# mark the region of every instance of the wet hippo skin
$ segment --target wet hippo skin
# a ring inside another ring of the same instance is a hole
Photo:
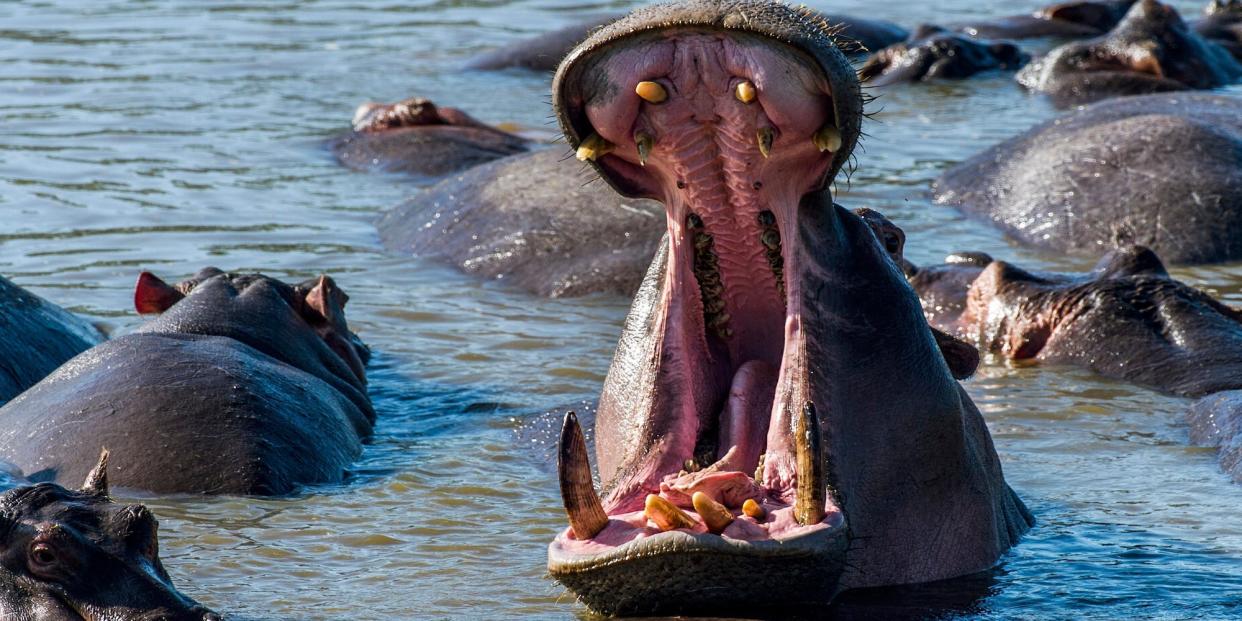
[[[88,322],[29,292],[0,276],[0,333],[5,335],[0,345],[0,406],[46,376],[66,361],[103,340],[103,335]]]
[[[1094,257],[1111,247],[1142,243],[1173,265],[1242,260],[1242,99],[1198,93],[1171,93],[1105,101],[1039,125],[948,170],[934,183],[935,200],[994,223],[1020,243],[1046,249]]]
[[[293,287],[266,276],[227,274],[210,268],[173,288],[145,272],[136,287],[135,302],[139,311],[164,313],[133,333],[105,342],[80,355],[0,409],[0,459],[14,463],[32,480],[65,483],[83,478],[95,463],[89,456],[106,446],[115,453],[110,470],[114,485],[160,493],[287,494],[301,484],[339,481],[369,435],[374,419],[363,372],[368,350],[346,327],[343,311],[346,295],[327,277]]]
[[[951,33],[939,27],[925,25],[916,31],[908,41],[892,45],[873,53],[859,70],[859,78],[871,85],[878,86],[902,82],[941,79],[962,79],[988,70],[1016,70],[1030,58],[1016,46],[1007,42],[977,41],[961,34]]]

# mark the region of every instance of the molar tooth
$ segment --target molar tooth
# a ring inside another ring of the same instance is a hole
[[[756,90],[754,84],[749,81],[741,81],[735,88],[735,95],[737,99],[743,103],[749,104],[755,100],[756,96]]]
[[[829,151],[836,153],[841,148],[842,142],[842,138],[839,130],[831,124],[827,124],[822,127],[813,135],[812,140],[814,144],[820,152]]]
[[[766,516],[766,512],[760,504],[753,499],[747,499],[742,506],[742,510],[744,514],[758,521],[762,521]]]
[[[658,104],[664,102],[668,97],[667,91],[663,85],[653,81],[642,81],[637,84],[635,88],[635,93],[641,98],[649,103]]]
[[[696,511],[709,531],[715,534],[719,534],[732,523],[735,518],[727,508],[710,497],[702,491],[697,491],[692,496],[692,503]]]
[[[585,440],[575,412],[568,412],[565,418],[562,429],[558,459],[558,469],[563,503],[576,539],[583,540],[592,538],[605,528],[609,521],[593,485]]]
[[[693,518],[667,500],[655,494],[649,494],[646,498],[644,514],[647,518],[656,523],[661,531],[666,531],[681,528],[693,528],[697,523]]]
[[[581,161],[594,161],[598,158],[614,150],[616,146],[594,133],[582,141],[576,152],[577,159]]]
[[[771,127],[761,127],[756,131],[756,136],[759,149],[764,158],[769,157],[774,137],[774,133]]]
[[[779,249],[781,244],[779,232],[775,229],[766,229],[761,236],[761,241],[766,248],[773,250]]]
[[[795,421],[796,483],[795,518],[799,524],[806,525],[816,524],[824,520],[826,495],[823,467],[823,457],[820,439],[820,426],[814,405],[808,401]]]
[[[640,165],[645,166],[647,160],[655,142],[654,137],[642,131],[636,133],[635,140],[640,161]]]

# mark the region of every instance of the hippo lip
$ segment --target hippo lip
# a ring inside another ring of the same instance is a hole
[[[844,161],[857,135],[857,83],[839,83],[813,51],[767,32],[730,29],[727,8],[718,24],[666,20],[651,30],[617,25],[624,45],[584,47],[563,64],[554,87],[561,117],[580,159],[591,162],[621,193],[660,199],[667,208],[668,244],[651,268],[662,289],[638,294],[661,296],[649,324],[661,340],[655,392],[643,408],[653,444],[619,464],[600,462],[601,474],[611,482],[602,504],[582,482],[586,459],[573,456],[575,418],[562,441],[562,482],[567,508],[586,497],[584,509],[570,517],[591,536],[578,537],[573,526],[559,534],[549,548],[549,571],[598,610],[633,611],[686,600],[686,581],[723,587],[755,581],[746,572],[799,578],[772,587],[779,597],[796,597],[811,572],[822,578],[804,597],[830,597],[845,547],[845,518],[833,496],[830,472],[799,472],[804,454],[809,464],[825,462],[811,433],[795,435],[794,410],[810,417],[799,429],[820,430],[813,408],[805,409],[807,376],[799,315],[803,280],[796,241],[781,241],[797,230],[798,206],[804,196],[823,190]],[[650,576],[627,603],[599,591],[638,567]],[[685,510],[680,527],[660,522],[660,499]],[[693,559],[718,556],[737,574],[725,577]],[[696,491],[718,504],[699,509]],[[729,515],[709,527],[709,516]],[[804,572],[791,559],[808,563]]]

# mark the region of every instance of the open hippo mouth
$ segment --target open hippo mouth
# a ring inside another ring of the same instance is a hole
[[[894,549],[850,567],[856,579],[843,579],[852,542],[870,536],[845,518],[885,530],[882,503],[850,502],[880,490],[900,497],[909,460],[925,461],[915,479],[949,468],[942,456],[962,451],[962,398],[903,279],[863,220],[832,204],[827,188],[857,141],[863,104],[854,72],[833,43],[831,27],[811,12],[774,3],[739,0],[648,7],[598,32],[566,57],[554,81],[554,102],[571,145],[621,194],[659,199],[666,205],[668,237],[635,301],[600,401],[596,430],[597,457],[606,492],[602,501],[595,493],[578,419],[566,417],[560,456],[561,486],[571,525],[549,547],[549,571],[596,610],[609,613],[733,610],[739,605],[800,605],[827,602],[843,587],[945,578],[944,568],[893,568],[887,558],[906,555]],[[910,426],[944,444],[905,451]],[[996,561],[993,549],[968,561],[976,572]],[[879,382],[892,380],[902,386],[878,400]]]

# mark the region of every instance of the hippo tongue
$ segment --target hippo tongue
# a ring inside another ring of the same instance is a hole
[[[719,449],[727,452],[721,456],[719,463],[730,462],[729,470],[753,473],[764,450],[772,409],[778,372],[771,364],[757,360],[751,360],[741,365],[733,377],[727,402],[720,416]]]

